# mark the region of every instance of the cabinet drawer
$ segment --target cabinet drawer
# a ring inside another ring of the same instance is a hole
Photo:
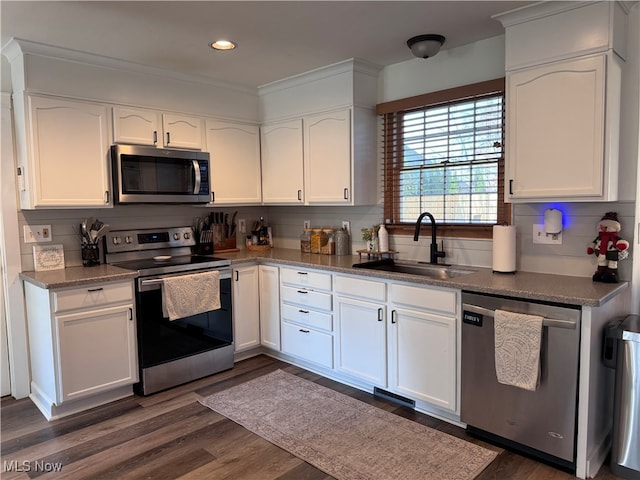
[[[285,322],[282,322],[282,352],[331,368],[333,367],[333,339],[332,335],[305,328]]]
[[[386,292],[386,283],[350,277],[336,276],[335,281],[335,288],[337,293],[348,295],[348,296],[364,298],[381,301],[385,302]]]
[[[133,285],[131,281],[107,284],[97,284],[89,285],[79,288],[74,288],[63,290],[58,290],[53,292],[53,304],[55,313],[67,310],[91,308],[113,304],[133,302]]]
[[[456,314],[457,296],[456,291],[403,285],[392,284],[390,287],[390,298],[394,304],[404,305],[452,314]]]
[[[326,310],[332,310],[332,295],[330,294],[312,291],[302,288],[283,286],[281,289],[281,297],[283,302],[292,303],[303,306]]]
[[[303,286],[310,289],[316,290],[326,290],[330,291],[332,286],[331,279],[331,274],[323,273],[301,269],[281,268],[281,278],[283,283]]]
[[[283,304],[282,311],[282,319],[288,321],[318,329],[324,330],[330,332],[332,331],[332,315],[330,314],[307,309],[292,305]]]

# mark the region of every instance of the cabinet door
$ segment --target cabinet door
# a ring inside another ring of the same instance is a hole
[[[97,104],[33,96],[29,100],[32,157],[30,182],[32,207],[101,207],[110,206],[109,156],[108,117],[107,107]]]
[[[261,345],[260,344],[259,292],[259,285],[258,266],[236,267],[233,271],[233,309],[234,331],[234,343],[236,352]]]
[[[391,311],[389,362],[389,386],[391,390],[413,399],[421,400],[452,411],[456,410],[456,323],[454,317],[442,316],[413,310],[397,308]]]
[[[196,117],[191,117],[182,115],[162,113],[163,137],[163,146],[173,148],[183,148],[201,150],[203,142],[202,133],[202,120]]]
[[[605,74],[606,57],[602,55],[575,60],[565,61],[510,73],[507,78],[507,105],[508,155],[506,159],[506,181],[505,190],[509,199],[551,199],[555,198],[567,200],[594,199],[603,195],[604,182]]]
[[[113,107],[113,125],[114,143],[145,145],[156,145],[158,142],[158,113],[153,111],[120,107]]]
[[[133,316],[133,305],[123,305],[56,316],[58,363],[57,376],[58,390],[56,403],[83,397],[122,386],[135,383],[138,379],[135,322]]]
[[[302,120],[293,120],[286,122],[262,125],[261,130],[262,185],[263,203],[268,204],[304,204],[303,144]]]
[[[257,204],[261,202],[260,147],[259,126],[207,120],[206,127],[207,149],[210,153],[211,165],[211,182],[215,205],[232,204]]]
[[[280,309],[279,286],[279,271],[278,267],[261,265],[259,268],[259,292],[260,330],[261,344],[266,347],[274,349],[279,351],[281,346],[280,335]]]
[[[306,191],[306,201],[310,204],[348,204],[352,203],[351,162],[351,111],[347,109],[338,111],[310,116],[304,118],[304,147]]]
[[[335,369],[359,378],[374,385],[386,387],[386,371],[387,367],[385,309],[384,305],[352,299],[345,297],[338,297],[336,301],[337,318]]]

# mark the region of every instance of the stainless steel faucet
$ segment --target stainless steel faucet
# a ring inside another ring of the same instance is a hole
[[[430,264],[437,264],[439,257],[445,258],[445,251],[438,251],[438,247],[436,242],[436,238],[437,228],[436,222],[432,214],[428,212],[422,212],[418,218],[415,226],[414,241],[418,241],[420,230],[421,224],[425,216],[429,217],[431,224],[431,234],[430,257]]]

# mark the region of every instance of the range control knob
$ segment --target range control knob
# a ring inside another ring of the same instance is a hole
[[[173,235],[173,239],[177,241],[178,240],[180,239],[180,234],[178,233],[174,233]]]
[[[113,245],[117,245],[121,243],[121,238],[116,236],[112,237],[112,239]]]
[[[188,240],[191,236],[192,235],[188,232],[185,232],[184,235],[184,239]]]
[[[133,240],[131,236],[127,235],[125,238],[125,243],[129,244],[132,243],[132,239]]]

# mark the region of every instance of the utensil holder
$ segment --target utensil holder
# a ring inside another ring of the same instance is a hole
[[[98,244],[82,244],[81,249],[82,263],[84,267],[96,266],[100,264],[100,250]]]

